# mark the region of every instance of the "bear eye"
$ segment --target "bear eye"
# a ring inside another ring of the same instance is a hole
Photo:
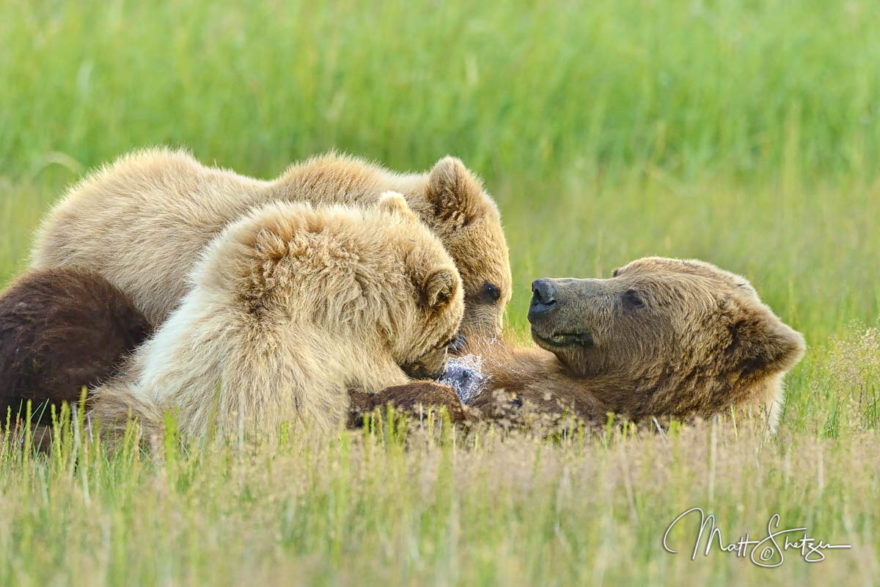
[[[624,304],[627,308],[634,309],[640,308],[645,305],[638,293],[634,290],[631,289],[626,291],[623,295],[623,300]]]
[[[490,303],[494,304],[500,299],[501,295],[500,289],[495,285],[486,281],[483,285],[480,296],[486,303]]]

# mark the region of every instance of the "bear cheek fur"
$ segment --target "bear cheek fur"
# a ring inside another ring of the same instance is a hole
[[[742,403],[769,407],[772,418],[783,402],[781,382],[783,374],[790,369],[800,360],[805,350],[805,342],[801,335],[783,323],[763,304],[755,297],[735,293],[725,297],[720,303],[724,317],[720,322],[725,325],[728,333],[727,346],[723,349],[725,376],[729,383],[738,393],[727,401],[735,404]]]
[[[674,343],[670,324],[663,316],[647,317],[640,321],[628,317],[612,316],[610,321],[590,329],[594,344],[588,347],[571,346],[553,351],[557,358],[577,377],[583,378],[600,376],[607,379],[625,382],[637,388],[653,388],[664,377],[668,376],[669,365],[681,362],[677,356],[670,356],[669,349],[679,349]]]
[[[693,413],[706,417],[734,406],[746,407],[754,406],[765,411],[771,429],[775,426],[783,399],[782,377],[802,356],[804,349],[803,337],[784,324],[749,291],[721,287],[712,305],[696,315],[683,315],[674,326],[676,333],[675,348],[679,348],[678,359],[670,364],[669,379],[664,386],[664,392],[649,398],[643,413],[666,413],[683,416]]]
[[[539,346],[553,353],[575,378],[599,377],[618,381],[623,388],[650,387],[663,374],[666,363],[677,363],[676,357],[670,357],[670,350],[674,351],[680,347],[674,343],[673,326],[666,307],[624,308],[620,300],[621,294],[637,284],[617,279],[561,279],[555,280],[556,307],[543,318],[532,322],[532,335]],[[590,335],[591,343],[586,346],[575,344],[562,347],[543,342],[541,338],[551,338],[561,333]]]
[[[585,348],[574,345],[552,350],[569,375],[577,381],[586,382],[601,406],[599,413],[609,411],[637,418],[648,414],[659,413],[656,400],[665,396],[664,391],[675,385],[676,366],[683,362],[677,354],[681,348],[675,336],[672,323],[663,312],[652,313],[648,312],[629,313],[616,308],[612,298],[602,306],[593,305],[581,318],[585,320],[584,331],[591,333],[593,344]]]
[[[512,278],[508,258],[508,250],[500,224],[500,220],[480,219],[459,246],[466,247],[471,251],[470,255],[463,252],[456,254],[457,246],[451,246],[454,256],[460,259],[458,265],[465,291],[465,309],[462,324],[462,333],[466,337],[500,337],[503,329],[503,315],[512,294]],[[497,299],[487,298],[485,289],[487,284],[495,287],[500,295]],[[473,251],[482,251],[481,255],[473,256]]]

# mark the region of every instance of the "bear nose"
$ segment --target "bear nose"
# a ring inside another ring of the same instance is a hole
[[[555,306],[556,302],[555,294],[557,290],[551,280],[545,279],[534,280],[532,286],[533,296],[530,304],[529,315],[530,320],[534,317],[550,310]]]
[[[418,380],[436,380],[442,377],[445,372],[446,366],[445,360],[441,365],[433,369],[432,369],[420,362],[408,363],[401,366],[402,369],[410,378]]]
[[[551,281],[547,279],[539,279],[532,282],[533,301],[545,305],[553,305],[555,302],[555,287]]]

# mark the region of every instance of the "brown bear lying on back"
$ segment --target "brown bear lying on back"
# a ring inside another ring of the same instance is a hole
[[[500,416],[514,404],[525,402],[545,411],[569,410],[588,421],[603,422],[610,412],[636,420],[653,414],[684,418],[694,415],[704,417],[733,408],[760,408],[771,429],[775,427],[783,400],[782,376],[801,358],[805,347],[803,337],[779,320],[760,300],[748,280],[707,263],[653,257],[639,259],[614,272],[611,279],[537,279],[533,284],[533,297],[529,313],[532,337],[542,349],[517,349],[498,344],[473,345],[469,351],[481,356],[487,381],[471,405],[480,409],[485,417]]]

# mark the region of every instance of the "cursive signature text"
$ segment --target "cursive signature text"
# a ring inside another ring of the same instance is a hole
[[[720,529],[716,527],[714,514],[706,515],[701,507],[693,507],[679,514],[668,526],[663,536],[662,546],[667,552],[675,554],[679,551],[672,549],[668,542],[670,532],[682,520],[692,514],[698,515],[699,525],[690,560],[695,560],[705,535],[704,556],[708,556],[714,545],[722,552],[733,553],[740,558],[747,558],[755,565],[765,568],[773,568],[781,566],[785,559],[785,553],[790,551],[797,552],[806,563],[820,563],[826,558],[825,551],[836,549],[851,549],[851,544],[831,544],[810,536],[806,527],[780,529],[780,514],[774,514],[768,519],[766,536],[762,538],[752,538],[748,532],[734,542],[725,543]]]

